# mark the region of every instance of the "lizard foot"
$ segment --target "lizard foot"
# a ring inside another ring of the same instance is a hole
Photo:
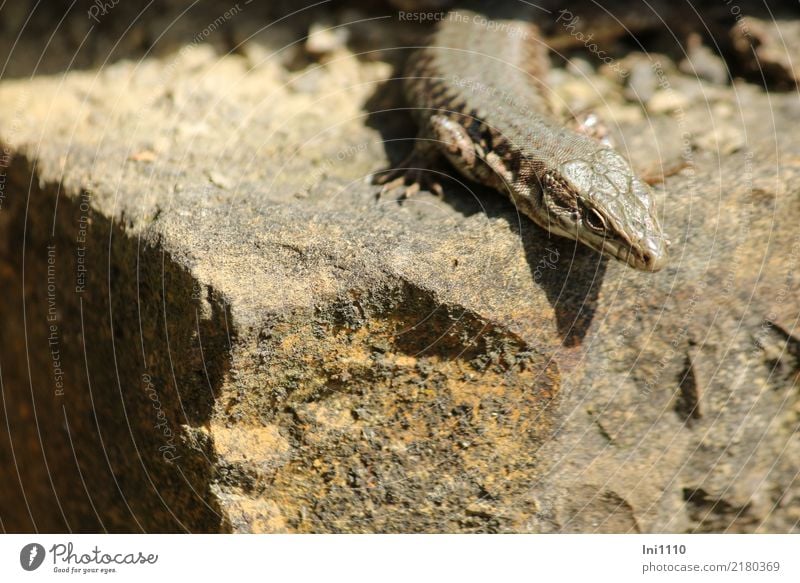
[[[416,194],[421,190],[425,190],[434,193],[441,199],[444,195],[443,188],[434,171],[430,170],[430,162],[412,152],[398,167],[379,172],[372,177],[372,183],[383,186],[378,193],[377,198],[391,192],[400,191],[400,200],[408,199]]]

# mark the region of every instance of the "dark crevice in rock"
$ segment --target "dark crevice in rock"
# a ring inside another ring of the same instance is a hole
[[[800,340],[776,322],[766,322],[756,339],[757,343],[762,350],[764,363],[769,368],[771,383],[778,388],[782,388],[793,382],[800,383]]]
[[[701,487],[685,487],[683,491],[683,498],[686,502],[689,518],[694,523],[694,527],[687,530],[689,532],[751,532],[754,525],[758,523],[758,519],[749,514],[750,504],[735,505],[720,497],[714,496]]]
[[[679,376],[679,391],[674,408],[677,415],[688,425],[694,420],[700,419],[702,415],[699,402],[700,398],[700,388],[694,364],[691,357],[687,354],[684,368]]]
[[[0,418],[11,430],[0,432],[0,464],[15,478],[0,480],[0,515],[7,531],[72,532],[150,532],[217,531],[220,523],[219,510],[209,492],[213,462],[212,442],[200,428],[210,420],[215,398],[229,365],[225,320],[230,321],[223,301],[209,301],[196,291],[204,288],[151,236],[131,237],[115,222],[93,210],[90,191],[74,199],[62,191],[55,206],[58,184],[40,185],[32,161],[17,156],[9,168],[4,204],[0,214],[0,283],[5,293],[0,305],[0,335],[3,398]]]

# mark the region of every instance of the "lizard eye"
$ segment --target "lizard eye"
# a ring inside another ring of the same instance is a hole
[[[598,213],[595,209],[588,208],[584,209],[583,218],[585,224],[594,231],[601,232],[605,232],[607,228],[605,220],[599,212]]]

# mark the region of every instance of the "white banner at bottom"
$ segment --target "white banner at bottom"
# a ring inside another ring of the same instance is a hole
[[[389,581],[485,582],[532,581],[571,579],[598,581],[750,581],[767,582],[800,581],[800,537],[793,535],[586,535],[0,535],[0,581],[158,581],[184,577],[202,577],[202,581],[242,581],[255,575],[262,581],[375,583]]]

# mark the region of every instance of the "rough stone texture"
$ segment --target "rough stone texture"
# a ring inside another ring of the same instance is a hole
[[[289,17],[262,31],[280,13],[249,5],[197,39],[230,6],[210,3],[179,19],[162,47],[157,38],[177,13],[168,4],[142,21],[128,52],[97,60],[128,16],[122,6],[92,33],[92,55],[79,55],[84,71],[52,60],[45,75],[20,66],[0,84],[0,143],[4,149],[0,217],[0,322],[2,411],[9,430],[0,433],[0,521],[6,531],[379,532],[572,532],[797,531],[800,514],[799,376],[800,138],[790,129],[800,113],[796,93],[768,93],[736,79],[729,87],[699,81],[673,67],[657,68],[659,107],[623,99],[623,82],[587,52],[581,68],[555,70],[552,78],[557,108],[597,108],[634,164],[647,176],[667,176],[656,192],[674,248],[672,264],[659,274],[641,274],[536,228],[500,196],[466,183],[452,183],[443,201],[424,193],[403,204],[377,196],[364,177],[400,157],[413,133],[390,78],[406,38],[419,39],[419,27],[386,20],[351,26],[347,42],[312,60],[298,42],[314,21],[351,22],[365,16],[350,9]],[[73,35],[83,24],[67,19]]]

